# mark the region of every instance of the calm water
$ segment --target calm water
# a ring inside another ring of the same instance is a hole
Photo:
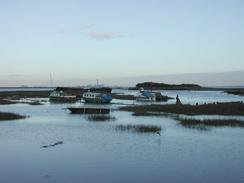
[[[0,122],[0,182],[7,183],[18,182],[31,183],[48,182],[52,183],[105,182],[187,182],[208,182],[237,183],[244,182],[244,129],[227,127],[219,128],[212,128],[206,131],[185,128],[172,118],[168,117],[135,117],[127,112],[112,111],[110,115],[116,120],[104,122],[94,122],[86,115],[73,115],[64,109],[67,105],[47,103],[41,106],[30,106],[25,104],[9,105],[0,106],[0,111],[10,111],[28,115],[32,117],[22,120]],[[219,92],[187,92],[167,91],[170,96],[180,95],[182,101],[187,103],[221,101],[244,100],[244,98]],[[154,133],[141,133],[132,131],[118,130],[117,125],[152,125],[161,127],[161,136]],[[51,144],[62,140],[63,144],[48,148],[41,148],[41,146]]]

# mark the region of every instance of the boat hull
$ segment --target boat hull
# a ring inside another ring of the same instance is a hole
[[[68,110],[70,110],[71,113],[78,114],[108,114],[110,113],[110,109],[106,108],[97,108],[81,107],[69,107]]]
[[[49,102],[56,103],[74,103],[78,100],[77,99],[76,97],[62,97],[54,96],[50,96],[49,98]]]
[[[111,102],[112,98],[113,97],[109,94],[99,93],[89,92],[87,92],[82,95],[84,96],[82,96],[85,102],[88,103],[103,104],[107,104]]]
[[[111,102],[111,100],[103,100],[99,98],[83,98],[86,103],[102,104],[107,104]]]

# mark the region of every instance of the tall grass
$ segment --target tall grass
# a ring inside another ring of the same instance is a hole
[[[161,127],[160,126],[146,125],[118,125],[114,128],[118,131],[129,131],[139,133],[156,133],[161,131]]]
[[[172,113],[176,114],[197,115],[244,115],[244,103],[240,102],[229,102],[225,103],[215,103],[211,104],[195,105],[177,105],[173,104],[165,105],[143,105],[129,106],[121,107],[120,110],[127,111],[135,112],[138,113],[153,112],[157,112]]]
[[[242,127],[243,129],[244,125],[244,121],[232,119],[206,119],[202,120],[196,119],[190,119],[182,118],[184,119],[180,119],[180,124],[186,127],[202,126],[209,127]]]
[[[92,115],[88,115],[87,119],[90,121],[97,122],[102,122],[111,121],[115,121],[116,119],[116,117],[108,115],[100,114],[96,114]]]

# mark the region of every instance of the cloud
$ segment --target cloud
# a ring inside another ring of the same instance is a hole
[[[75,34],[85,31],[83,32],[88,32],[88,36],[91,38],[98,40],[104,40],[120,38],[124,37],[126,36],[118,33],[113,32],[109,32],[95,31],[91,29],[95,26],[92,24],[88,24],[90,25],[80,26],[82,27],[77,27],[62,29],[56,32],[60,34],[64,34],[75,33]]]
[[[95,26],[93,24],[89,24],[89,25],[82,26],[80,27],[68,28],[59,30],[58,33],[64,34],[62,33],[64,33],[79,32],[90,29]]]
[[[101,40],[105,40],[119,38],[124,37],[124,35],[112,32],[105,32],[91,31],[89,34],[90,37],[94,39]]]

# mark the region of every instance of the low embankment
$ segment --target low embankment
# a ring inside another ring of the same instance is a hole
[[[26,118],[26,116],[21,115],[14,113],[4,112],[0,112],[0,121],[7,120],[13,120]]]
[[[176,114],[195,115],[244,115],[244,103],[242,102],[229,102],[227,103],[217,103],[213,104],[193,105],[178,105],[174,104],[164,105],[143,105],[129,106],[121,107],[120,110],[125,111],[129,111],[134,112],[138,114],[140,113],[141,114],[151,112],[157,112],[172,113]]]
[[[244,96],[244,88],[240,88],[238,89],[226,89],[225,91],[226,93],[235,95]]]
[[[16,99],[25,98],[45,98],[49,96],[50,92],[51,91],[3,91],[5,92],[0,92],[0,97],[1,99],[6,98]]]
[[[185,126],[186,127],[192,128],[201,126],[210,127],[242,127],[243,129],[244,125],[244,122],[240,120],[232,119],[206,119],[202,120],[196,119],[187,119],[181,118],[183,119],[179,119],[181,125]]]

